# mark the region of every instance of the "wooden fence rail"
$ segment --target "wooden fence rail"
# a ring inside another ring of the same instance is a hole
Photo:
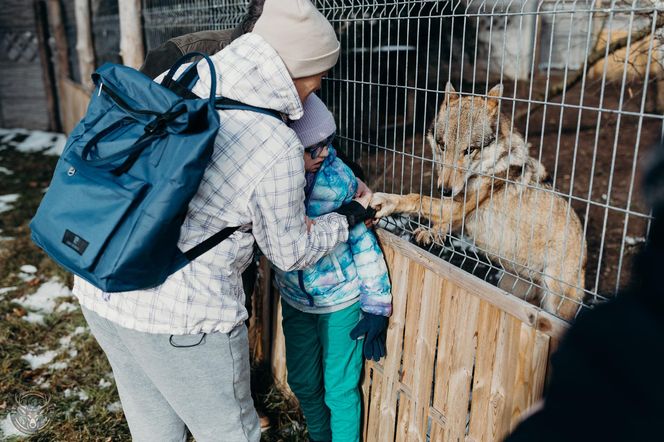
[[[541,397],[547,373],[549,354],[566,328],[566,323],[533,306],[522,301],[467,273],[388,232],[379,231],[393,286],[393,310],[387,336],[387,356],[378,363],[366,363],[362,387],[364,401],[363,441],[500,441],[518,423],[523,413]],[[278,304],[273,304],[275,309],[272,338],[272,365],[276,381],[286,386],[286,373],[283,341]]]

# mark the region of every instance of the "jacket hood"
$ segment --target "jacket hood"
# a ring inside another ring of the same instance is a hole
[[[294,84],[284,63],[275,50],[260,36],[253,33],[249,33],[242,36],[220,51],[210,57],[215,67],[217,82],[217,88],[216,95],[233,99],[254,106],[272,109],[287,115],[292,120],[297,120],[303,116],[303,107]],[[200,79],[194,87],[193,92],[202,97],[208,96],[211,84],[209,67],[203,60],[197,66]]]

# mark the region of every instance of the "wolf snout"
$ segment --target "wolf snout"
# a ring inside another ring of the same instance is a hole
[[[443,187],[441,190],[441,193],[443,197],[450,197],[454,196],[453,190],[450,188]]]

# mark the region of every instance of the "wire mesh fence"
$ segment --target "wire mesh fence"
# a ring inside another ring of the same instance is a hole
[[[489,0],[477,2],[402,1],[318,2],[320,7],[337,28],[342,42],[342,58],[323,86],[323,95],[338,119],[340,145],[365,167],[374,190],[408,197],[383,197],[398,211],[411,216],[395,217],[385,224],[472,273],[569,320],[583,307],[606,298],[626,282],[632,257],[646,236],[650,218],[638,188],[649,147],[662,137],[664,122],[662,115],[663,20],[662,2],[542,1]]]
[[[609,297],[628,280],[631,261],[646,236],[651,217],[638,188],[650,147],[664,135],[664,5],[662,1],[550,0],[415,1],[317,0],[316,4],[337,30],[342,46],[341,60],[325,79],[321,94],[338,121],[337,145],[363,166],[372,188],[396,206],[394,214],[381,224],[468,271],[568,320],[581,309]],[[143,0],[146,47],[151,50],[173,36],[203,30],[227,28],[238,24],[247,2],[240,0]]]
[[[145,41],[147,50],[157,47],[169,39],[177,36],[199,31],[227,29],[238,25],[246,8],[247,0],[143,0],[143,12]]]

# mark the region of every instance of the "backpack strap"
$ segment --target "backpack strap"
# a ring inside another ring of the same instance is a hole
[[[239,226],[235,226],[231,227],[227,227],[223,229],[187,251],[184,254],[188,261],[192,261],[208,251],[226,239],[241,227]]]
[[[194,94],[191,90],[199,78],[197,66],[197,62],[192,63],[177,80],[173,78],[178,68],[185,62],[191,58],[198,56],[204,57],[210,66],[210,71],[211,75],[216,75],[210,59],[200,52],[191,52],[182,56],[173,66],[166,75],[161,84],[183,98],[188,99],[201,99],[198,95]],[[225,97],[215,97],[215,108],[219,110],[245,110],[268,115],[283,121],[281,113],[275,110],[246,104],[236,100]]]
[[[280,112],[275,110],[256,106],[249,105],[236,100],[231,99],[226,97],[218,97],[215,101],[215,108],[221,110],[245,110],[263,114],[274,117],[283,122],[282,115]]]

